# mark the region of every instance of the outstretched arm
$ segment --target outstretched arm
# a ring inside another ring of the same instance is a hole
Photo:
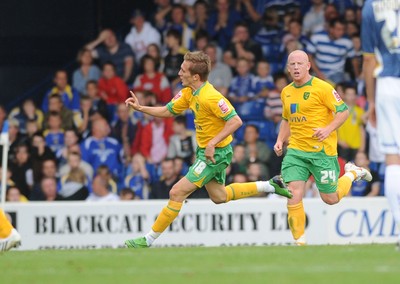
[[[140,105],[139,101],[135,95],[132,91],[130,91],[131,95],[131,97],[126,100],[125,103],[127,107],[132,107],[134,110],[142,112],[148,114],[152,116],[164,118],[171,117],[173,117],[173,115],[168,109],[166,106],[155,106],[157,107],[144,106]]]

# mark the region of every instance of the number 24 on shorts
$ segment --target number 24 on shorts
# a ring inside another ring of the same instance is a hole
[[[331,170],[330,171],[326,170],[323,171],[321,171],[321,183],[328,184],[329,182],[328,178],[329,179],[333,182],[336,180],[336,176],[335,171]]]

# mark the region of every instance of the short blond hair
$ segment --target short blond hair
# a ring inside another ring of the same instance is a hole
[[[200,78],[200,80],[204,82],[207,81],[209,73],[210,73],[211,69],[211,62],[210,58],[207,54],[202,51],[196,51],[194,52],[187,52],[184,57],[184,60],[192,63],[190,67],[189,68],[189,72],[193,75],[198,74]]]

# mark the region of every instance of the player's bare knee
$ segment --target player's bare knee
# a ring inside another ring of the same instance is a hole
[[[212,196],[214,197],[210,197],[212,201],[216,204],[219,204],[226,203],[226,196],[225,198],[221,196]]]
[[[331,205],[337,204],[339,201],[338,197],[334,196],[330,197],[326,197],[322,199],[326,204]]]
[[[179,189],[180,188],[174,185],[171,189],[169,193],[170,200],[176,201],[180,201],[182,194],[181,190]]]

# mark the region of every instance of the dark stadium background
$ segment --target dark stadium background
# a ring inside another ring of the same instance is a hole
[[[149,12],[153,7],[153,0],[119,0],[115,1],[107,0],[61,0],[19,0],[15,1],[7,0],[0,2],[0,103],[8,110],[17,105],[26,97],[33,97],[35,101],[40,103],[43,95],[51,85],[53,73],[57,68],[66,68],[70,72],[77,67],[75,59],[78,51],[83,45],[91,40],[95,39],[100,29],[107,27],[114,28],[120,37],[129,31],[129,17],[134,8],[139,8]]]

